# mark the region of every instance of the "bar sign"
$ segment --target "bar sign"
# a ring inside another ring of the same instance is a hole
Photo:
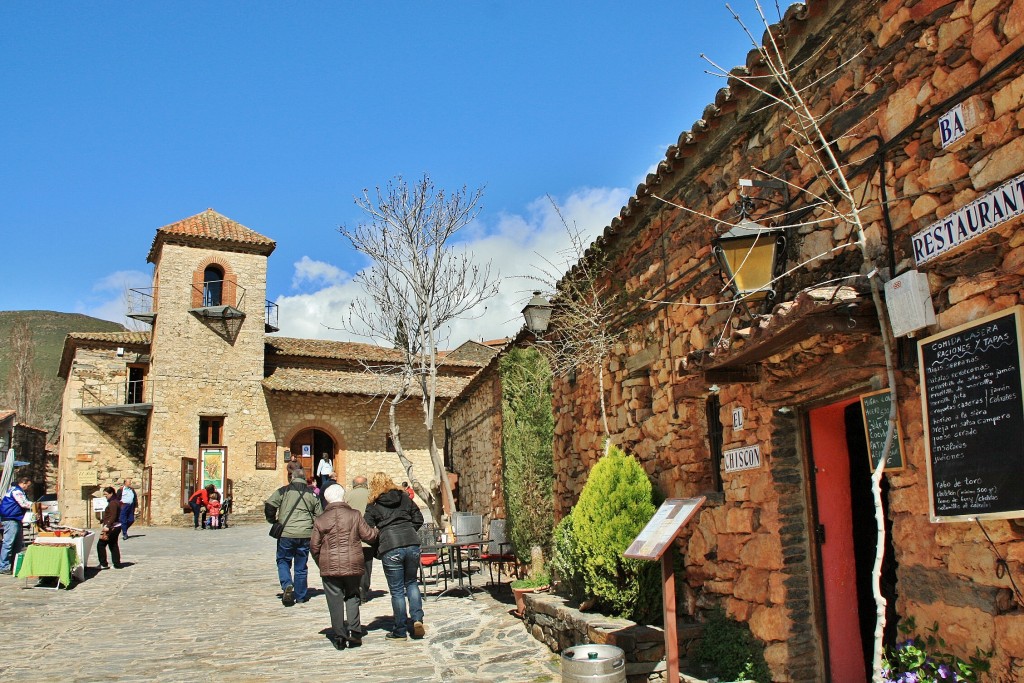
[[[723,456],[725,467],[725,472],[732,472],[760,468],[762,464],[762,460],[759,445],[754,445],[729,450],[724,452]]]

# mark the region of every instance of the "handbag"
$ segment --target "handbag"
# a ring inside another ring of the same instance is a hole
[[[102,530],[99,535],[99,540],[104,541],[108,541],[109,539],[109,530]]]
[[[272,537],[279,540],[283,534],[284,528],[293,513],[298,506],[299,502],[304,502],[302,498],[303,492],[299,491],[300,498],[286,516],[283,522],[273,522],[268,533]],[[282,496],[282,505],[284,500],[284,496]],[[309,511],[308,506],[306,506],[307,512]]]

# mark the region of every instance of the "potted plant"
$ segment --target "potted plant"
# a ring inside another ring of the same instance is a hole
[[[533,571],[525,578],[516,580],[511,583],[511,587],[515,601],[516,607],[515,616],[523,617],[525,608],[525,604],[523,596],[527,593],[538,592],[546,590],[550,587],[550,575],[548,571],[543,570]]]

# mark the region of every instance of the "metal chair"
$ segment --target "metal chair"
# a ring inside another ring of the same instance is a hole
[[[425,570],[429,570],[436,586],[439,576],[437,569],[439,564],[443,569],[445,564],[444,557],[438,544],[438,531],[433,523],[426,523],[419,529],[420,543],[420,555],[419,582],[423,591],[426,591]],[[443,570],[440,575],[444,580],[445,591],[447,589],[447,574]]]
[[[487,563],[489,574],[488,585],[494,585],[493,566],[497,564],[498,579],[497,583],[501,584],[501,569],[503,564],[517,564],[517,559],[512,550],[512,545],[507,536],[505,519],[495,519],[490,521],[489,534],[489,540],[486,550],[479,555],[478,560],[482,563]]]

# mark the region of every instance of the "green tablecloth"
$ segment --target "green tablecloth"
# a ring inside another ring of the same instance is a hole
[[[23,560],[17,574],[18,577],[39,577],[50,576],[57,577],[60,583],[66,587],[70,586],[72,569],[77,563],[77,552],[73,546],[49,546],[32,544],[26,548]]]

